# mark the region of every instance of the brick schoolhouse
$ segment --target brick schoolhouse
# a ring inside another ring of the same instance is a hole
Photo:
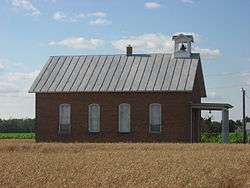
[[[91,55],[69,56],[52,56],[37,77],[30,89],[30,93],[35,93],[36,97],[36,141],[42,141],[117,142],[199,142],[200,134],[200,130],[199,123],[201,114],[199,109],[190,110],[190,105],[196,103],[201,103],[201,98],[206,96],[201,60],[199,54],[191,52],[191,44],[193,41],[193,36],[180,34],[172,37],[175,43],[174,54],[161,53],[143,54],[134,54],[131,46],[127,46],[127,53],[119,55]]]

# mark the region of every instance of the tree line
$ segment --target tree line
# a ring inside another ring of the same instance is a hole
[[[201,132],[206,133],[221,133],[222,129],[222,122],[214,121],[212,121],[211,117],[209,118],[202,118],[201,128]],[[229,121],[229,132],[235,132],[237,130],[241,130],[243,129],[243,125],[242,120],[237,120],[235,121],[231,119]],[[250,122],[250,117],[246,117],[246,122]]]
[[[34,132],[35,130],[35,119],[28,118],[26,119],[7,119],[9,120],[0,119],[0,132],[5,133],[17,133]]]

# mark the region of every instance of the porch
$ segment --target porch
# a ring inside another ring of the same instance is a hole
[[[199,112],[199,114],[201,110],[217,111],[221,111],[222,115],[222,135],[223,143],[229,143],[229,109],[233,108],[233,106],[227,103],[193,103],[190,105],[191,115],[190,122],[191,126],[190,131],[190,142],[193,143],[194,141],[194,123],[199,120],[194,120],[195,116],[196,117],[195,113]],[[200,122],[196,123],[199,124],[199,123]],[[200,134],[199,132],[198,134]]]

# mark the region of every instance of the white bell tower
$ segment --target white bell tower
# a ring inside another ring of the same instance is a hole
[[[172,37],[172,41],[173,39],[175,43],[174,46],[175,44],[174,54],[174,58],[190,58],[191,56],[191,43],[195,41],[193,41],[193,37],[194,36],[190,35],[178,34],[180,35],[176,35]]]

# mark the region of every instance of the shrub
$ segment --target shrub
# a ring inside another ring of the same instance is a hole
[[[229,136],[230,143],[242,143],[243,141],[243,135],[241,133],[235,132],[237,133],[231,133]]]
[[[222,138],[220,134],[214,133],[203,133],[201,136],[201,142],[204,143],[222,143]]]

